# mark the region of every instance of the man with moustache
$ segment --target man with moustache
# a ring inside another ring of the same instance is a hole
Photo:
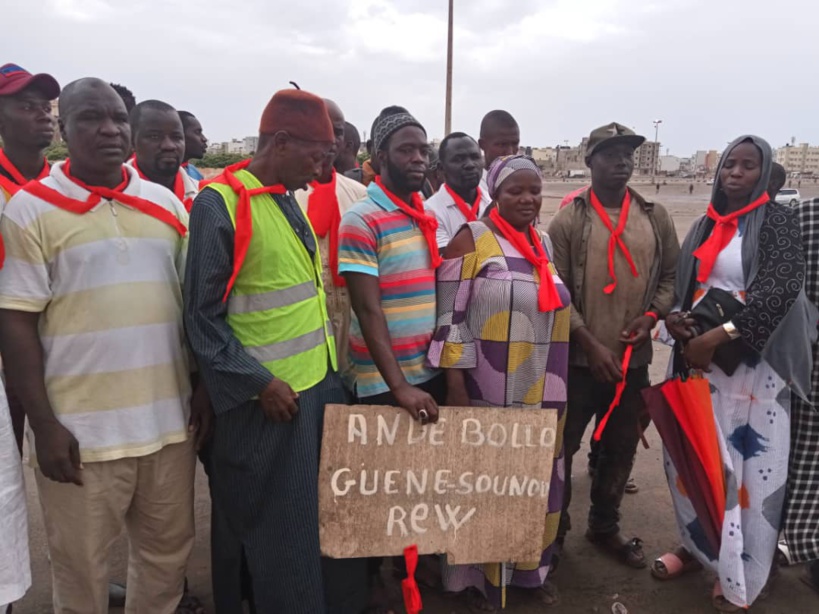
[[[0,350],[14,359],[6,365],[25,408],[34,440],[35,472],[51,558],[54,611],[58,613],[77,612],[102,613],[108,611],[109,548],[124,529],[129,539],[127,612],[172,612],[182,596],[184,572],[194,539],[193,506],[194,450],[188,431],[190,385],[182,319],[181,271],[184,263],[187,213],[171,192],[141,178],[123,162],[130,149],[131,132],[124,103],[110,85],[98,79],[85,78],[67,85],[60,97],[60,126],[71,160],[54,165],[48,178],[28,184],[7,203],[0,226],[6,245],[6,261],[0,273]]]
[[[185,319],[188,338],[208,390],[215,414],[211,475],[212,497],[241,546],[252,581],[253,602],[258,613],[358,613],[367,605],[365,561],[322,559],[318,529],[318,467],[324,406],[345,401],[347,397],[336,370],[337,358],[322,280],[322,266],[315,234],[292,194],[318,178],[336,137],[325,104],[320,98],[299,89],[276,92],[261,115],[258,150],[253,158],[228,167],[199,193],[192,210],[190,246],[185,291]],[[235,557],[213,541],[214,568],[222,556]],[[236,600],[229,611],[242,611]]]
[[[181,166],[186,154],[186,136],[179,113],[169,104],[154,99],[138,103],[131,112],[130,117],[134,155],[130,162],[141,178],[159,184],[171,191],[185,205],[186,211],[190,211],[193,201],[198,192],[198,183]]]
[[[437,192],[424,203],[427,210],[433,213],[438,221],[438,227],[436,237],[439,248],[442,252],[464,224],[481,218],[492,200],[480,187],[482,175],[481,152],[478,144],[473,138],[462,132],[455,132],[444,138],[439,147],[439,159],[445,182]]]
[[[343,216],[340,231],[339,270],[347,282],[354,313],[350,335],[351,379],[352,388],[361,403],[402,406],[416,419],[433,421],[437,420],[437,402],[442,402],[445,395],[443,374],[425,365],[426,354],[435,326],[435,271],[441,260],[436,239],[437,221],[433,215],[425,211],[419,192],[425,180],[430,150],[423,127],[410,113],[401,112],[393,115],[380,115],[373,132],[373,145],[380,173],[367,189],[367,198],[356,204]]]
[[[338,155],[345,148],[346,124],[343,113],[334,101],[324,99],[334,129],[335,141],[322,165],[320,176],[305,189],[296,191],[295,198],[307,216],[317,237],[322,261],[323,282],[326,295],[328,312],[333,328],[337,353],[339,373],[345,374],[349,367],[349,333],[351,317],[351,307],[345,281],[338,272],[338,248],[339,228],[342,216],[356,202],[366,197],[367,191],[361,184],[340,174],[334,166]]]

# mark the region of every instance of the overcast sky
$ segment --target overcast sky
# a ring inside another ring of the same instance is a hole
[[[523,145],[575,144],[594,127],[616,120],[653,139],[652,119],[661,119],[660,140],[674,154],[686,156],[698,149],[721,149],[737,135],[752,131],[780,147],[792,138],[819,144],[819,85],[815,64],[819,58],[818,9],[805,0],[455,0],[455,60],[453,128],[477,135],[481,116],[495,107],[509,110],[520,123]],[[254,134],[264,105],[272,94],[295,80],[302,88],[336,100],[354,124],[367,131],[379,109],[391,104],[406,106],[425,125],[430,137],[443,137],[447,0],[3,0],[0,64],[11,60],[34,72],[50,72],[63,84],[87,75],[127,84],[139,101],[154,97],[198,115],[211,141]]]

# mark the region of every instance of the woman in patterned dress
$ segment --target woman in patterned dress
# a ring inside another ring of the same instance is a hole
[[[660,579],[670,579],[703,565],[718,573],[711,604],[720,612],[738,612],[763,595],[772,573],[786,488],[790,435],[790,387],[804,396],[810,378],[810,320],[815,331],[815,313],[803,291],[805,268],[798,217],[791,208],[772,203],[766,192],[771,168],[771,148],[764,140],[750,136],[738,139],[726,151],[717,170],[712,201],[707,214],[694,223],[683,245],[678,267],[677,292],[678,310],[667,317],[666,327],[677,342],[684,344],[684,357],[689,367],[701,370],[711,385],[711,396],[725,478],[726,502],[719,552],[713,551],[705,537],[691,503],[678,481],[676,469],[666,454],[665,467],[684,547],[656,559],[651,572]],[[725,290],[746,305],[730,322],[697,336],[692,320],[679,312],[680,306],[695,304],[713,287]],[[712,361],[716,348],[740,337],[744,342],[744,359],[730,376]]]
[[[570,295],[550,262],[551,242],[531,225],[541,210],[542,179],[539,168],[526,156],[508,156],[494,161],[487,176],[489,193],[497,207],[485,218],[464,226],[446,249],[437,280],[438,326],[429,351],[429,364],[445,369],[448,386],[447,405],[507,407],[533,409],[550,408],[558,410],[558,433],[545,524],[542,559],[530,563],[445,566],[443,577],[446,591],[463,593],[472,610],[491,611],[505,606],[505,587],[511,585],[540,590],[545,603],[556,603],[554,587],[546,583],[562,505],[564,474],[562,442],[563,416],[566,410]]]

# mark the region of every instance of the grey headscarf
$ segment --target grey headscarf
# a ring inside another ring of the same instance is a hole
[[[761,355],[783,379],[790,384],[793,391],[807,401],[811,388],[812,351],[811,346],[816,340],[819,311],[808,298],[803,287],[796,300],[770,337]],[[677,309],[681,308],[690,287],[691,280],[696,273],[698,262],[692,253],[701,245],[715,225],[709,218],[703,216],[695,221],[682,245],[678,264],[675,290]],[[728,146],[721,158],[716,172],[711,201],[718,212],[724,213],[727,202],[722,190],[721,173],[728,156],[735,147],[744,142],[750,142],[760,150],[762,157],[762,172],[748,202],[756,200],[766,191],[770,178],[772,163],[772,149],[765,140],[753,135],[747,135],[738,138]],[[745,221],[741,250],[745,287],[749,288],[759,273],[759,246],[761,229],[766,216],[767,205],[755,209],[743,217]]]

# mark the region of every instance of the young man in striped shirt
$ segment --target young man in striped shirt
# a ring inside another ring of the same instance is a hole
[[[339,272],[346,280],[354,313],[350,334],[350,355],[353,373],[351,385],[360,403],[396,405],[404,408],[416,419],[435,421],[437,417],[437,402],[442,402],[445,395],[444,376],[424,363],[434,329],[436,316],[435,285],[435,269],[440,261],[436,238],[437,222],[433,214],[425,212],[419,192],[424,182],[429,160],[429,147],[424,129],[410,114],[401,112],[394,115],[382,115],[374,126],[373,145],[382,171],[368,187],[368,196],[343,215],[339,236]]]

